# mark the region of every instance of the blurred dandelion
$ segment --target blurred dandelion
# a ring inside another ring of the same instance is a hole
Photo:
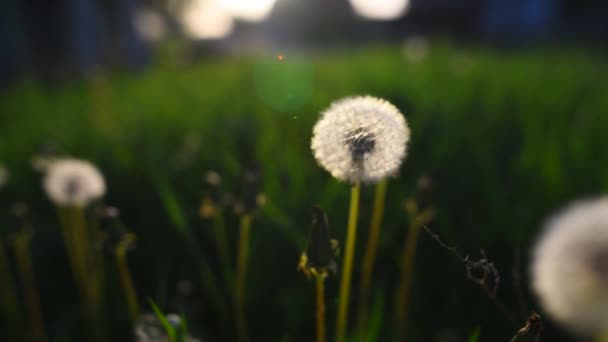
[[[0,164],[0,190],[8,182],[9,178],[9,173],[5,166],[2,164]]]
[[[399,168],[406,153],[406,145],[411,134],[404,117],[395,106],[384,100],[369,96],[357,96],[342,99],[332,103],[328,109],[321,113],[321,117],[314,127],[311,148],[317,162],[337,179],[352,183],[344,261],[342,272],[336,334],[338,342],[345,340],[348,317],[348,306],[355,244],[360,188],[360,182],[374,183],[395,174]],[[378,205],[374,211],[380,211]]]
[[[86,309],[88,328],[91,340],[103,340],[103,332],[100,313],[102,302],[103,289],[102,285],[103,273],[101,249],[97,247],[102,238],[98,228],[98,222],[87,217],[85,210],[90,203],[101,198],[105,193],[105,181],[98,169],[90,163],[82,160],[67,158],[58,159],[54,158],[46,165],[43,186],[48,196],[57,207],[68,257],[74,278],[81,298]]]
[[[298,267],[308,278],[312,277],[316,277],[316,306],[317,342],[325,342],[325,305],[324,284],[325,278],[331,274],[335,274],[337,270],[337,264],[335,260],[338,254],[338,241],[330,238],[329,226],[326,213],[320,207],[313,207],[312,228],[306,252],[302,253]]]
[[[374,183],[388,176],[394,175],[398,170],[406,153],[406,145],[410,136],[410,131],[403,116],[396,107],[384,100],[369,96],[357,96],[339,100],[331,104],[329,108],[322,113],[320,119],[314,127],[311,147],[317,162],[337,179],[353,183],[358,181]]]
[[[85,161],[74,159],[60,159],[48,165],[43,183],[44,189],[51,200],[58,206],[67,206],[84,207],[92,201],[97,199],[103,196],[105,192],[105,183],[103,177],[97,168],[90,163]]]
[[[595,198],[576,202],[556,214],[547,221],[544,230],[533,251],[531,269],[532,286],[546,312],[563,325],[573,331],[582,335],[595,337],[600,341],[605,341],[608,336],[608,197]]]

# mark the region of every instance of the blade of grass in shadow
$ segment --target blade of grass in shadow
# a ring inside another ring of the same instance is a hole
[[[184,312],[182,311],[180,314],[181,319],[180,322],[179,337],[178,341],[184,341],[184,342],[188,341],[188,325],[186,317]]]
[[[470,337],[469,336],[468,342],[477,342],[479,341],[480,333],[480,327],[476,327],[473,332]]]
[[[155,184],[166,211],[177,232],[185,241],[189,250],[193,257],[199,269],[202,283],[208,295],[208,298],[219,312],[224,321],[227,317],[225,298],[221,292],[216,278],[213,274],[210,266],[207,262],[200,246],[196,240],[194,235],[188,223],[181,207],[171,187],[167,181],[157,179]]]
[[[374,303],[367,331],[365,332],[367,336],[366,337],[365,341],[380,341],[380,334],[384,317],[385,308],[384,297],[384,293],[380,292],[376,294],[374,299]]]
[[[164,314],[156,304],[152,300],[148,298],[148,301],[154,312],[156,316],[159,320],[164,328],[167,334],[172,342],[177,342],[175,329],[169,322]]]

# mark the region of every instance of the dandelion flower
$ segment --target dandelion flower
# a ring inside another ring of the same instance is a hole
[[[531,270],[532,286],[545,310],[556,320],[572,331],[585,335],[600,335],[608,333],[608,196],[597,199],[577,202],[556,215],[548,221],[543,234],[534,249]]]
[[[9,173],[7,169],[1,164],[0,165],[0,190],[8,181],[9,177]]]
[[[92,201],[103,196],[105,192],[105,183],[103,177],[97,168],[90,163],[85,161],[74,159],[61,159],[54,162],[47,168],[43,184],[45,190],[50,199],[57,205],[64,206],[69,206],[84,207]]]
[[[360,181],[372,183],[380,180],[397,172],[406,153],[406,145],[410,137],[410,131],[404,117],[395,106],[384,100],[369,96],[358,96],[339,100],[333,103],[321,114],[321,118],[314,127],[311,147],[317,162],[337,179],[352,182]]]

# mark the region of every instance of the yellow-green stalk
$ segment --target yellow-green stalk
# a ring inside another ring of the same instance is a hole
[[[329,225],[326,213],[319,207],[313,207],[312,214],[312,227],[306,251],[301,254],[300,260],[298,266],[298,270],[302,271],[308,278],[314,277],[316,281],[316,330],[317,342],[324,342],[326,337],[324,281],[331,274],[335,274],[337,267],[335,260],[338,253],[338,240],[331,239]]]
[[[370,290],[371,286],[371,279],[377,252],[377,248],[380,232],[383,216],[388,181],[386,179],[379,182],[376,186],[372,215],[366,247],[364,255],[360,284],[359,304],[358,313],[358,331],[359,335],[362,340],[366,330],[368,315]]]
[[[427,223],[431,219],[432,213],[432,209],[427,209],[420,213],[418,206],[415,200],[411,199],[406,202],[405,206],[410,220],[402,258],[400,282],[396,295],[396,312],[395,314],[398,337],[397,341],[406,341],[407,337],[407,328],[409,297],[413,273],[413,269],[415,257],[418,238],[422,225]]]
[[[234,297],[237,328],[237,333],[238,341],[245,342],[248,340],[247,333],[247,326],[245,314],[245,300],[246,278],[249,249],[249,238],[252,218],[250,214],[246,213],[241,216],[240,223],[239,242],[238,249],[236,275],[235,293],[235,297]]]
[[[317,342],[325,342],[325,335],[326,337],[325,328],[325,294],[324,287],[325,275],[316,275],[316,308]]]
[[[30,254],[30,243],[32,236],[32,232],[25,229],[18,233],[13,240],[13,245],[17,266],[24,289],[24,295],[34,340],[37,341],[46,341],[46,337],[39,295],[35,283],[35,279],[33,267]]]
[[[340,289],[336,336],[336,342],[345,342],[348,319],[348,312],[350,293],[350,289],[356,237],[356,231],[360,192],[360,182],[356,181],[352,187],[351,193],[346,242]]]
[[[17,299],[17,292],[15,288],[15,282],[11,273],[9,262],[3,242],[0,239],[0,308],[2,311],[4,317],[11,317],[11,323],[6,328],[8,329],[7,336],[9,336],[9,340],[18,340],[23,333],[22,330],[23,329],[22,310],[20,304]]]
[[[64,238],[73,273],[87,316],[87,323],[89,331],[89,335],[95,340],[103,340],[102,335],[100,305],[101,307],[101,288],[100,279],[101,273],[98,268],[101,267],[97,253],[94,249],[94,239],[88,229],[84,209],[79,207],[69,206],[59,207],[59,214],[61,221]]]
[[[139,307],[137,295],[135,290],[133,284],[127,261],[126,254],[130,244],[133,242],[134,238],[133,234],[127,234],[125,238],[120,242],[118,244],[115,249],[115,255],[117,266],[118,268],[122,286],[129,310],[132,322],[135,322],[139,316]]]

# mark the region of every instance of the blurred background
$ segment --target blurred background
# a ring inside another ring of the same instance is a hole
[[[257,210],[252,225],[246,311],[252,341],[314,341],[314,284],[295,269],[311,228],[311,206],[318,204],[327,211],[333,235],[343,244],[348,210],[349,188],[316,165],[309,146],[313,126],[321,110],[340,97],[364,93],[385,98],[402,110],[413,133],[408,155],[398,177],[390,181],[378,257],[374,271],[371,318],[378,342],[395,340],[394,299],[408,224],[404,201],[415,196],[417,184],[430,182],[435,216],[429,227],[462,255],[478,260],[482,249],[501,274],[496,298],[512,316],[510,320],[467,275],[462,262],[424,233],[420,236],[409,307],[408,334],[410,341],[477,341],[507,341],[516,333],[532,310],[540,312],[544,322],[543,341],[575,341],[539,309],[527,283],[530,249],[546,216],[573,200],[605,192],[608,186],[605,132],[608,128],[607,2],[596,0],[61,0],[55,1],[5,0],[0,3],[0,165],[0,234],[9,259],[5,283],[14,285],[19,305],[24,306],[25,296],[10,245],[20,225],[11,209],[14,203],[27,203],[33,234],[31,253],[48,341],[76,341],[84,338],[77,296],[63,246],[56,210],[44,193],[35,161],[46,155],[72,156],[94,162],[105,176],[108,190],[103,202],[118,207],[125,225],[138,239],[128,258],[142,312],[151,311],[147,297],[167,312],[181,313],[187,319],[191,334],[205,341],[235,341],[230,285],[220,282],[226,271],[219,259],[213,223],[201,210],[213,190],[205,176],[210,169],[220,176],[226,231],[234,254],[240,218],[233,205],[253,194],[264,194],[266,204]],[[134,334],[112,259],[108,257],[105,326],[108,340],[129,341]],[[369,225],[374,187],[363,187],[353,293],[357,294],[358,271]],[[327,279],[328,327],[333,335],[339,276]],[[0,335],[28,341],[22,330],[10,336],[8,330],[26,317],[2,317]],[[210,279],[218,285],[220,295],[205,291]],[[355,294],[350,317],[357,317]]]

